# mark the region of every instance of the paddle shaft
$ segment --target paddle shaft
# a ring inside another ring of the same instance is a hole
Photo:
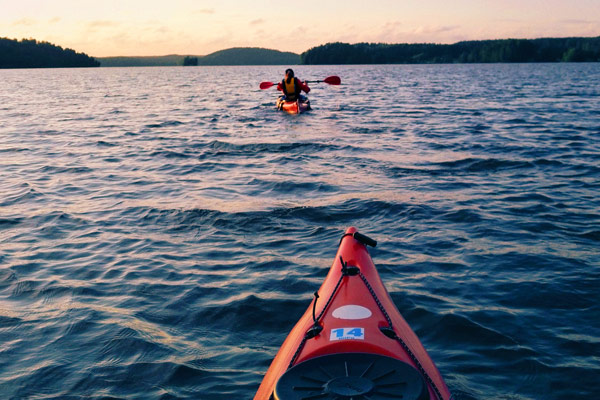
[[[327,83],[331,85],[338,85],[341,83],[341,79],[337,76],[329,76],[323,80],[309,81],[305,81],[306,84],[313,83]],[[267,89],[275,85],[277,85],[277,83],[269,82],[261,82],[259,86],[261,90],[262,89]]]

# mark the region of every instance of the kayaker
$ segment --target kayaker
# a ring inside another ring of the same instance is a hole
[[[284,93],[285,100],[290,101],[295,101],[299,99],[302,101],[306,101],[305,96],[301,95],[302,90],[303,91],[308,94],[310,89],[306,83],[301,81],[294,76],[294,71],[289,68],[285,72],[285,78],[278,84],[277,89]]]

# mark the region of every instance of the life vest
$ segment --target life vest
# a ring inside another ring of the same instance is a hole
[[[289,84],[288,84],[286,79],[283,79],[282,82],[283,93],[285,94],[287,100],[292,101],[296,101],[301,91],[301,89],[296,77],[294,77]]]

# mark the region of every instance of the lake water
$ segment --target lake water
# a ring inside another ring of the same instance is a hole
[[[600,392],[600,63],[590,64],[359,66],[298,66],[295,73],[304,80],[340,75],[343,85],[314,84],[310,95],[313,111],[296,117],[275,111],[276,90],[259,91],[259,82],[280,80],[286,66],[31,70],[0,70],[0,397],[10,399],[251,399],[283,339],[307,307],[333,261],[340,235],[349,225],[380,241],[371,254],[396,304],[425,345],[457,399],[589,399]]]

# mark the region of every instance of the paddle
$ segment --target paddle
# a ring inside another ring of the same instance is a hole
[[[341,80],[340,77],[336,76],[329,76],[323,80],[311,81],[306,81],[307,85],[309,83],[319,83],[323,82],[332,85],[339,85],[341,84]]]
[[[307,85],[309,83],[321,83],[323,82],[332,85],[340,85],[341,81],[340,77],[336,76],[329,76],[322,80],[310,81],[306,81]],[[262,89],[267,89],[275,85],[277,85],[277,83],[269,82],[261,82],[259,86],[261,90]]]

